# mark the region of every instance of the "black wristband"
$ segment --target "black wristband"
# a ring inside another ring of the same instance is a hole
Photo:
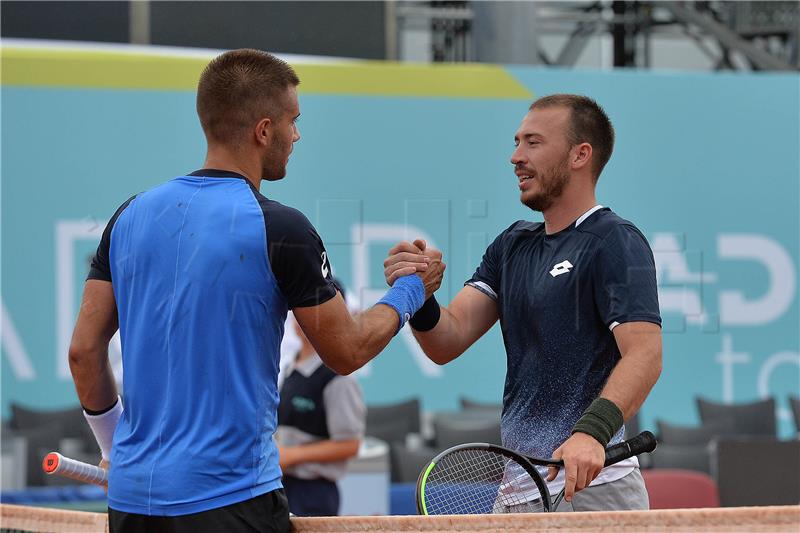
[[[611,401],[605,398],[599,397],[591,403],[577,422],[572,430],[572,434],[579,432],[587,434],[593,437],[605,447],[624,423],[622,411]]]
[[[85,413],[91,416],[96,416],[104,414],[109,411],[115,407],[119,400],[119,398],[117,398],[111,405],[106,408],[99,411],[94,411],[90,410],[85,407],[82,406],[83,409]]]
[[[421,308],[410,318],[409,323],[414,330],[422,332],[428,331],[432,329],[437,325],[440,318],[441,312],[440,306],[432,294],[431,297],[427,299]]]

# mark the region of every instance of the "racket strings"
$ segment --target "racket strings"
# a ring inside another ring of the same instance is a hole
[[[442,458],[429,473],[425,484],[424,497],[427,513],[431,515],[452,514],[493,514],[527,512],[543,512],[544,508],[537,488],[529,473],[517,462],[501,454],[489,450],[475,449],[456,450]]]

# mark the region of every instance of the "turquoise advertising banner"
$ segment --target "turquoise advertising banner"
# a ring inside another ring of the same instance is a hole
[[[771,396],[777,400],[781,436],[794,432],[787,397],[800,391],[800,314],[798,310],[798,263],[800,255],[800,79],[796,74],[706,74],[580,71],[498,66],[476,73],[473,67],[414,67],[369,62],[345,82],[336,65],[298,67],[302,83],[300,133],[285,180],[262,185],[262,194],[305,212],[325,241],[334,271],[361,307],[372,305],[384,291],[382,260],[397,240],[424,237],[443,250],[448,269],[438,300],[445,304],[472,274],[489,242],[516,219],[541,220],[541,215],[522,206],[510,159],[514,132],[534,97],[563,92],[587,94],[603,105],[617,128],[616,150],[599,181],[598,200],[635,224],[647,235],[657,260],[660,304],[664,322],[664,371],[642,411],[645,428],[658,419],[680,424],[696,424],[696,397],[723,402],[743,402]],[[202,166],[206,148],[194,109],[195,69],[179,84],[165,87],[155,76],[109,84],[71,69],[49,69],[42,80],[25,76],[42,58],[19,55],[2,85],[2,406],[4,415],[12,402],[43,408],[76,404],[66,354],[89,261],[108,218],[127,197]],[[427,360],[406,330],[396,337],[382,355],[358,373],[368,403],[380,404],[419,395],[426,410],[454,409],[460,397],[495,403],[501,402],[506,359],[497,325],[459,359],[441,368]],[[380,80],[404,79],[405,87]]]

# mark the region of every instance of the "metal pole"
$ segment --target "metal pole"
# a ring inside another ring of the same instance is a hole
[[[130,42],[134,44],[140,44],[145,45],[150,44],[150,0],[131,0],[129,3],[129,34]]]

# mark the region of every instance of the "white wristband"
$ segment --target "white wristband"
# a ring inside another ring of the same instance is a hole
[[[99,415],[90,415],[84,411],[84,415],[100,447],[103,459],[108,460],[112,446],[114,433],[118,422],[123,412],[123,405],[119,395],[116,404],[108,411]]]

